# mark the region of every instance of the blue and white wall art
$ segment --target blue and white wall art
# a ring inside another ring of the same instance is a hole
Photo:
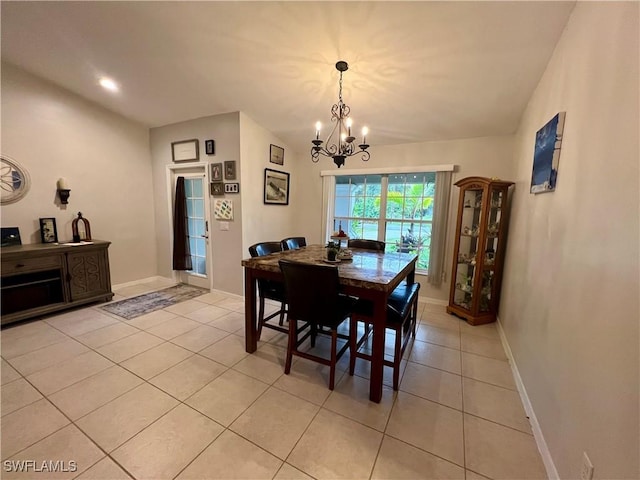
[[[551,192],[555,190],[562,139],[565,120],[565,112],[559,112],[545,125],[536,133],[536,137],[533,166],[532,178],[530,192],[535,194],[540,193]]]

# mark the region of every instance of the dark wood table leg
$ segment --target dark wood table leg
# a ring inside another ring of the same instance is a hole
[[[385,340],[386,330],[386,308],[387,300],[386,295],[382,294],[373,299],[374,309],[373,339],[372,352],[370,383],[370,400],[377,403],[381,402],[382,394]]]
[[[411,285],[412,284],[415,282],[415,261],[413,264],[413,269],[408,273],[407,278],[407,284]]]
[[[254,277],[253,270],[249,268],[244,268],[245,280],[245,289],[244,293],[245,297],[245,352],[252,353],[257,350],[257,342],[256,299],[256,278]]]

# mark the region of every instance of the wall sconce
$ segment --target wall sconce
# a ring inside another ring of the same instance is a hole
[[[59,178],[57,182],[57,189],[58,195],[60,199],[61,204],[68,204],[68,199],[70,195],[70,189],[69,189],[65,178]]]

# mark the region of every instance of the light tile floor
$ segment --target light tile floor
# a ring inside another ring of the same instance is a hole
[[[291,375],[283,375],[286,342],[284,335],[265,328],[257,353],[248,356],[244,350],[243,299],[216,292],[128,321],[100,310],[97,305],[2,329],[1,449],[2,478],[156,479],[259,478],[292,479],[324,478],[369,479],[537,479],[547,477],[494,324],[472,328],[433,304],[421,304],[417,337],[405,355],[399,392],[391,390],[391,370],[385,369],[385,387],[380,405],[368,401],[368,362],[358,359],[355,377],[348,376],[348,353],[340,362],[335,391],[327,389],[328,368],[303,359],[294,359]],[[117,293],[116,300],[166,286],[164,284],[130,286]],[[33,460],[41,473],[13,471],[21,460]],[[52,473],[45,468],[72,470],[76,470]],[[316,348],[328,348],[321,340]]]

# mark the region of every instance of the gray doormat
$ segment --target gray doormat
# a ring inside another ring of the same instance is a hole
[[[161,290],[114,302],[100,307],[102,309],[116,315],[129,320],[148,313],[173,305],[186,300],[194,298],[209,292],[209,290],[185,284],[179,284]]]

